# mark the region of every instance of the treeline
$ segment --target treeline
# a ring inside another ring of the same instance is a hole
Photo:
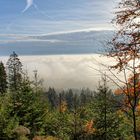
[[[56,90],[55,92],[55,89],[50,87],[46,93],[45,94],[46,98],[48,99],[49,103],[50,104],[52,108],[57,108],[62,101],[65,101],[67,105],[67,108],[70,110],[74,108],[74,100],[76,100],[76,102],[77,106],[81,106],[86,104],[92,101],[94,95],[94,91],[91,91],[91,90],[87,88],[87,89],[78,90],[74,90],[72,89],[60,91],[60,92]]]
[[[108,88],[105,75],[103,78],[97,90],[93,91],[88,89],[76,90],[71,89],[62,91],[58,91],[53,88],[49,88],[48,91],[44,91],[40,84],[40,81],[38,77],[37,71],[34,72],[34,80],[30,80],[29,76],[24,72],[22,68],[22,64],[19,59],[17,54],[14,52],[10,56],[6,65],[6,69],[2,61],[0,64],[0,130],[0,140],[95,140],[129,140],[134,138],[131,111],[129,110],[124,110],[123,106],[124,96],[120,94],[118,96],[112,91]],[[140,131],[139,126],[137,129],[137,134],[139,137]],[[136,121],[140,121],[140,117],[138,117]]]

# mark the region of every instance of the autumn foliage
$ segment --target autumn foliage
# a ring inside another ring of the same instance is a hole
[[[116,26],[117,24],[117,32],[112,40],[110,44],[108,56],[114,58],[116,61],[116,63],[110,67],[116,70],[119,70],[119,72],[123,72],[124,76],[124,81],[119,80],[123,83],[124,87],[119,86],[119,90],[116,90],[116,94],[121,95],[123,95],[123,100],[121,104],[124,111],[132,113],[131,117],[133,121],[133,131],[135,140],[139,139],[138,138],[137,127],[137,111],[139,110],[140,90],[140,61],[139,63],[140,55],[140,31],[139,33],[140,27],[140,21],[139,23],[140,15],[140,1],[138,0],[122,0],[119,4],[118,9],[116,12],[116,16],[113,22]],[[130,78],[128,78],[128,73],[132,74],[131,75]]]
[[[87,122],[85,126],[85,132],[88,134],[92,134],[96,132],[96,129],[94,128],[94,124],[93,120],[91,120]]]
[[[123,104],[122,102],[123,109],[130,109],[134,107],[135,107],[136,111],[140,111],[140,82],[139,77],[140,79],[140,74],[137,73],[135,76],[136,80],[135,78],[135,86],[134,83],[134,77],[132,76],[128,79],[128,83],[123,87],[120,89],[119,87],[116,91],[115,89],[115,94],[118,95],[122,95],[123,97]],[[136,100],[136,104],[135,102]]]

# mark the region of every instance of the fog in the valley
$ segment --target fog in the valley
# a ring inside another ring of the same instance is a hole
[[[106,74],[111,76],[107,69],[103,66],[101,65],[105,65],[107,66],[111,64],[113,64],[113,60],[104,56],[97,54],[95,54],[91,55],[55,55],[25,56],[19,56],[20,59],[23,64],[23,68],[25,72],[27,70],[30,77],[33,78],[34,74],[34,70],[38,71],[39,78],[43,80],[43,84],[45,88],[48,88],[49,86],[54,87],[59,89],[76,88],[88,88],[86,87],[93,89],[97,87],[99,83],[100,78],[101,80],[102,73],[106,73]],[[1,59],[5,64],[8,59],[8,57],[0,57],[0,61]],[[112,85],[110,79],[109,86],[110,84],[113,89],[114,85]]]

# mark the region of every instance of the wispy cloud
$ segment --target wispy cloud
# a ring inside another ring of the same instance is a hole
[[[27,2],[25,9],[21,12],[23,13],[27,11],[33,4],[33,0],[26,0],[26,4]]]
[[[10,8],[15,8],[10,11],[15,11],[10,14],[6,11],[4,12],[4,11],[0,13],[4,13],[4,15],[0,15],[2,17],[7,17],[6,21],[0,20],[0,32],[5,33],[10,33],[29,34],[27,33],[34,34],[44,34],[63,31],[77,30],[89,28],[107,28],[109,29],[110,22],[113,17],[113,10],[119,0],[93,0],[95,1],[87,0],[73,0],[69,1],[65,0],[57,1],[59,0],[35,0],[37,1],[29,0],[25,1],[27,2],[26,6],[22,12],[21,14],[20,10],[24,8],[23,7],[24,2],[12,4],[11,0],[7,0],[4,2],[5,4],[10,3],[15,6],[11,6]],[[8,30],[5,30],[5,27],[8,23]],[[0,7],[0,11],[2,8],[4,7]],[[14,18],[10,17],[14,16]],[[10,21],[13,20],[12,22]]]

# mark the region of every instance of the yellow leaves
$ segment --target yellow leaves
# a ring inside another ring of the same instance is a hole
[[[137,130],[139,134],[140,132],[140,118],[138,118],[137,123]]]
[[[59,110],[61,113],[66,112],[67,108],[67,104],[66,101],[62,101],[60,105],[59,106]]]
[[[36,136],[31,140],[61,140],[57,138],[52,136],[46,136],[48,137],[42,136]]]
[[[89,134],[95,133],[96,129],[94,128],[93,127],[94,123],[93,120],[91,120],[87,122],[85,126],[85,131],[88,135]]]
[[[119,110],[116,112],[119,117],[120,115],[120,117],[124,114],[122,110]]]

